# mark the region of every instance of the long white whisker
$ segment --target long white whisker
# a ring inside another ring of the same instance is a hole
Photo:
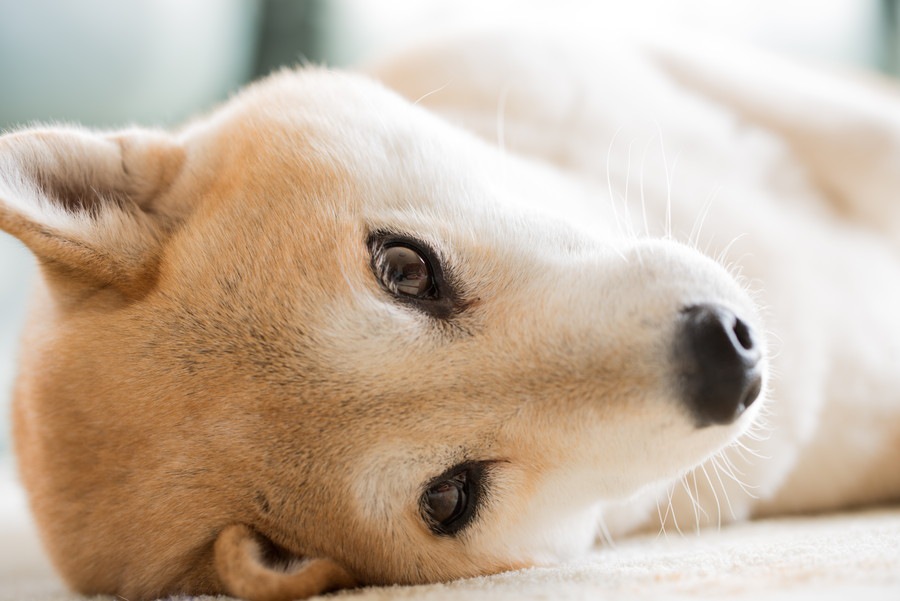
[[[496,127],[497,145],[500,150],[501,154],[505,154],[505,118],[506,106],[511,86],[512,85],[508,84],[501,89],[497,102],[497,111],[496,115],[497,123]]]
[[[767,427],[762,425],[762,419],[758,418],[756,423],[742,435],[755,442],[764,442],[770,439],[772,434],[771,430]]]
[[[691,474],[694,486],[694,490],[698,503],[698,507],[700,511],[707,520],[709,519],[709,516],[705,509],[700,501],[701,497],[699,489],[696,474],[697,467],[691,471]]]
[[[699,533],[699,525],[700,521],[697,502],[694,497],[687,483],[686,474],[681,480],[682,488],[684,489],[690,500],[695,520],[695,531]]]
[[[639,174],[639,186],[641,210],[646,222],[646,199],[644,185],[646,161],[649,149],[652,143],[652,137],[646,143],[642,152]]]
[[[747,235],[747,233],[741,233],[734,237],[717,256],[716,259],[717,262],[722,263],[725,259],[732,246]]]
[[[722,460],[725,467],[729,468],[732,474],[736,472],[738,475],[742,476],[746,475],[740,469],[735,466],[730,457],[727,456],[724,451],[721,455]],[[730,446],[725,450],[737,450]]]
[[[505,120],[506,106],[511,85],[507,84],[501,89],[497,102],[496,127],[497,145],[501,155],[506,155],[505,138]],[[506,167],[508,161],[503,161],[502,174],[502,179],[504,183],[508,182],[508,173]]]
[[[671,511],[672,520],[675,528],[679,535],[683,537],[684,535],[678,524],[676,513],[674,509],[673,503],[673,499],[674,487],[677,485],[674,483],[668,490],[668,497],[669,509],[667,509],[666,516],[670,515],[670,509]]]
[[[745,494],[754,499],[759,498],[749,489],[755,487],[745,484],[734,472],[735,468],[729,459],[724,454],[720,456],[724,460],[724,465],[722,465],[722,471],[734,481],[741,489]]]
[[[626,224],[627,234],[630,239],[637,239],[639,236],[635,227],[633,219],[624,198],[620,195],[617,196],[623,202],[623,206],[625,209]],[[638,260],[642,263],[642,257],[638,251]]]
[[[695,521],[695,532],[699,534],[700,523],[699,504],[693,495],[687,482],[687,474],[681,479],[682,487],[688,496],[691,503]]]
[[[733,520],[736,520],[737,518],[732,505],[728,494],[728,490],[721,477],[722,468],[717,459],[721,456],[721,452],[711,458],[712,464],[714,468],[714,472],[718,481],[722,488],[723,494],[731,516]]]
[[[706,468],[705,464],[702,464],[699,466],[702,471],[708,483],[711,492],[712,492],[714,500],[716,505],[717,519],[717,530],[721,530],[722,519],[721,512],[721,507],[717,492],[713,483]]]
[[[601,534],[604,540],[611,548],[615,548],[616,545],[613,539],[605,521],[601,513],[598,517],[598,523]]]
[[[626,205],[627,206],[629,198],[630,178],[630,174],[632,162],[632,158],[633,148],[635,140],[633,138],[629,143],[628,147],[626,168],[624,196]],[[646,217],[645,220],[646,223]]]
[[[663,517],[661,509],[659,504],[660,502],[660,498],[657,494],[656,499],[656,503],[657,513],[659,518],[660,524],[660,531],[656,534],[658,539],[661,533],[664,537],[664,538],[669,539],[665,527],[665,518]]]
[[[611,178],[611,157],[613,148],[617,138],[624,126],[620,126],[613,135],[608,146],[606,161],[606,175],[609,199],[610,201],[615,219],[621,235],[622,234],[622,230],[615,204],[615,196],[613,189]]]
[[[666,195],[665,230],[665,239],[672,239],[672,216],[671,212],[672,204],[672,198],[671,194],[672,190],[671,180],[666,156],[665,147],[661,125],[657,122],[655,122],[658,134],[659,144],[661,152],[667,190]]]
[[[740,439],[736,439],[733,443],[749,453],[753,456],[765,460],[770,460],[772,456],[767,456],[762,454],[757,451],[746,446]]]
[[[609,201],[615,223],[620,237],[626,237],[626,233],[622,225],[622,221],[619,214],[616,202],[616,193],[614,192],[611,177],[611,157],[613,148],[617,138],[624,126],[620,126],[614,134],[609,144],[606,159],[606,175]],[[609,246],[626,264],[628,261],[627,257],[614,244]],[[626,176],[626,196],[627,192],[627,174]],[[627,201],[625,207],[627,211]]]
[[[666,217],[667,221],[666,228],[666,239],[673,240],[674,236],[672,216],[672,209],[673,203],[672,198],[674,187],[674,183],[678,165],[681,157],[681,151],[675,154],[670,172],[667,166],[666,174],[667,172],[667,198]]]
[[[443,85],[431,91],[424,94],[414,101],[413,104],[416,105],[425,99],[429,97],[442,91],[452,84],[454,80],[452,79]]]
[[[704,204],[704,206],[693,226],[688,241],[688,245],[694,249],[698,248],[702,230],[708,216],[711,208],[721,188],[721,187],[715,190],[709,195]]]

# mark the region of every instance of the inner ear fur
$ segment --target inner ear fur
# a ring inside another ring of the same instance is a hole
[[[135,129],[112,133],[100,133],[74,128],[46,128],[26,130],[0,137],[0,228],[17,237],[32,250],[52,279],[98,287],[113,287],[128,295],[140,295],[153,281],[161,243],[176,225],[178,216],[169,212],[161,201],[181,170],[185,153],[173,137],[163,132]]]
[[[292,555],[246,525],[236,524],[225,527],[220,533],[214,545],[214,559],[216,571],[228,594],[250,601],[287,601],[303,599],[332,590],[356,586],[356,581],[345,569],[330,559],[322,558],[303,558]]]

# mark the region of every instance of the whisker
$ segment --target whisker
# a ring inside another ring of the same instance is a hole
[[[731,516],[733,520],[736,520],[737,518],[728,494],[728,490],[721,477],[722,468],[717,459],[721,457],[721,452],[711,458],[712,464],[714,468],[714,473],[719,483],[722,488],[723,494]]]
[[[733,245],[743,238],[747,236],[746,232],[737,235],[728,243],[722,251],[717,254],[716,261],[722,263]],[[742,258],[748,254],[746,254],[741,257]]]
[[[672,214],[671,216],[672,200],[671,193],[672,189],[669,169],[666,157],[665,147],[662,130],[660,123],[655,122],[658,134],[659,144],[661,152],[667,190],[666,191],[665,235],[665,239],[671,239],[672,227]]]
[[[687,483],[686,474],[681,480],[682,488],[684,489],[690,500],[695,520],[695,531],[699,534],[699,526],[700,520],[697,501],[695,500],[691,491]]]
[[[604,540],[609,547],[613,548],[617,547],[615,543],[604,519],[602,513],[598,517],[598,523],[601,535]]]
[[[696,472],[697,468],[695,467],[691,472],[692,479],[693,481],[695,494],[698,501],[698,507],[700,511],[707,520],[710,518],[708,514],[701,503],[699,502],[701,497],[696,476]]]
[[[505,149],[505,116],[506,106],[511,85],[507,83],[501,90],[498,97],[497,104],[496,118],[497,120],[496,130],[497,138],[497,145],[500,150],[501,154],[506,154]]]
[[[629,143],[628,147],[625,180],[624,197],[626,206],[628,205],[631,170],[633,149],[635,140],[633,138]],[[644,218],[646,225],[646,215]]]
[[[619,217],[615,199],[616,195],[614,193],[611,178],[611,161],[612,151],[616,140],[624,126],[620,126],[616,131],[610,141],[607,152],[606,163],[606,175],[610,205],[612,209],[614,219],[620,236],[625,237],[621,222]]]
[[[691,503],[695,521],[695,532],[699,534],[700,522],[699,503],[694,497],[687,482],[687,473],[681,479],[682,488],[684,489]]]
[[[511,84],[506,84],[501,90],[497,100],[496,125],[497,145],[501,155],[506,155],[505,138],[505,114],[507,101],[511,86]],[[508,161],[502,161],[502,179],[504,183],[508,182],[508,172],[506,166]]]
[[[671,172],[667,169],[667,200],[666,217],[667,221],[666,230],[666,238],[670,240],[675,240],[674,236],[672,214],[672,197],[674,186],[675,176],[680,159],[682,155],[680,150],[675,156],[672,163]]]
[[[767,460],[771,460],[771,456],[766,456],[757,451],[746,446],[740,439],[736,439],[733,444],[748,452],[753,456],[760,459]]]
[[[746,484],[737,476],[734,473],[735,468],[728,458],[723,454],[721,456],[724,461],[725,465],[721,466],[723,472],[737,484],[745,494],[754,499],[759,498],[749,489],[758,487]]]
[[[670,514],[671,509],[672,522],[676,530],[680,536],[684,537],[684,535],[678,524],[676,513],[673,506],[673,498],[672,498],[676,484],[674,482],[668,490],[668,497],[669,509],[667,509],[666,516],[668,517]]]
[[[618,195],[618,199],[622,200],[625,213],[628,239],[629,238],[633,240],[640,238],[635,228],[633,219],[631,213],[628,209],[626,200],[620,195]],[[643,261],[639,251],[639,247],[637,247],[639,261]]]
[[[765,335],[767,340],[773,340],[777,343],[774,347],[769,349],[769,356],[772,360],[780,357],[784,346],[784,340],[776,331],[769,329],[765,329]],[[775,372],[775,368],[770,366],[769,374],[774,376]]]
[[[660,502],[660,498],[658,494],[656,497],[656,504],[657,512],[660,524],[660,530],[657,534],[657,540],[662,533],[665,539],[669,539],[665,527],[665,518],[663,517],[661,509],[659,504]]]
[[[646,198],[644,186],[646,161],[648,152],[652,143],[652,137],[645,144],[642,154],[639,173],[639,186],[641,210],[645,217],[645,223],[646,221]]]
[[[768,427],[761,427],[759,428],[753,427],[747,431],[742,435],[748,437],[747,438],[756,442],[764,442],[770,440],[772,433]],[[759,422],[760,418],[756,421]]]
[[[721,456],[724,466],[730,468],[731,472],[736,472],[741,476],[747,475],[740,470],[734,464],[731,460],[731,458],[724,453],[729,450],[738,450],[733,447],[729,446],[723,452]]]
[[[715,487],[704,464],[701,464],[699,467],[702,471],[708,483],[710,490],[712,493],[716,505],[717,521],[717,531],[721,529],[722,522],[721,507],[717,492],[716,493]]]
[[[721,188],[721,186],[709,194],[704,204],[704,207],[698,215],[698,219],[696,219],[688,238],[688,245],[692,248],[697,249],[702,230],[713,204],[716,199]]]
[[[425,99],[444,90],[454,82],[454,78],[452,78],[441,86],[424,94],[414,101],[413,104],[416,105]]]

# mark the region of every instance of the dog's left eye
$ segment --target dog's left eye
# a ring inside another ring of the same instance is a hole
[[[382,252],[382,265],[381,274],[384,285],[393,293],[418,299],[430,299],[436,297],[436,288],[434,283],[433,270],[424,256],[418,250],[406,245],[397,244],[385,248]]]
[[[447,480],[438,483],[427,490],[425,497],[426,512],[433,522],[443,531],[453,524],[465,510],[468,504],[467,475],[465,471]]]
[[[420,503],[425,520],[436,535],[453,535],[465,528],[475,516],[481,495],[482,497],[485,468],[484,463],[467,463],[455,467],[431,482],[423,494]]]

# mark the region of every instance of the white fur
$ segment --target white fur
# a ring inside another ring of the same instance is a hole
[[[585,230],[620,254],[639,247],[646,236],[671,237],[697,247],[731,267],[763,309],[774,375],[766,395],[773,399],[757,426],[681,480],[646,488],[633,498],[627,485],[611,490],[604,511],[606,525],[616,534],[653,521],[680,529],[773,512],[828,509],[869,499],[897,498],[898,477],[883,478],[900,426],[900,263],[890,246],[897,241],[900,135],[897,98],[862,85],[723,46],[716,52],[657,41],[655,52],[642,52],[633,45],[610,42],[589,47],[517,39],[500,42],[476,38],[407,55],[379,65],[373,70],[390,86],[473,131],[505,152],[510,163],[496,167],[495,176],[520,205],[534,205]],[[568,472],[545,483],[546,492],[536,496],[528,518],[565,523],[566,500],[605,489],[585,476],[584,465],[576,461]],[[578,540],[590,516],[571,529],[561,528],[556,541]],[[662,288],[656,301],[641,299],[648,289],[637,285],[632,302],[664,302],[672,292]],[[641,437],[654,434],[637,431],[622,436],[622,446],[641,446]],[[576,319],[589,320],[593,308],[581,302]],[[649,266],[632,256],[629,266],[652,270],[653,254]],[[518,170],[519,156],[538,161]],[[499,232],[492,244],[503,245],[507,234]],[[660,470],[659,479],[682,474]],[[694,289],[708,290],[713,278]]]

